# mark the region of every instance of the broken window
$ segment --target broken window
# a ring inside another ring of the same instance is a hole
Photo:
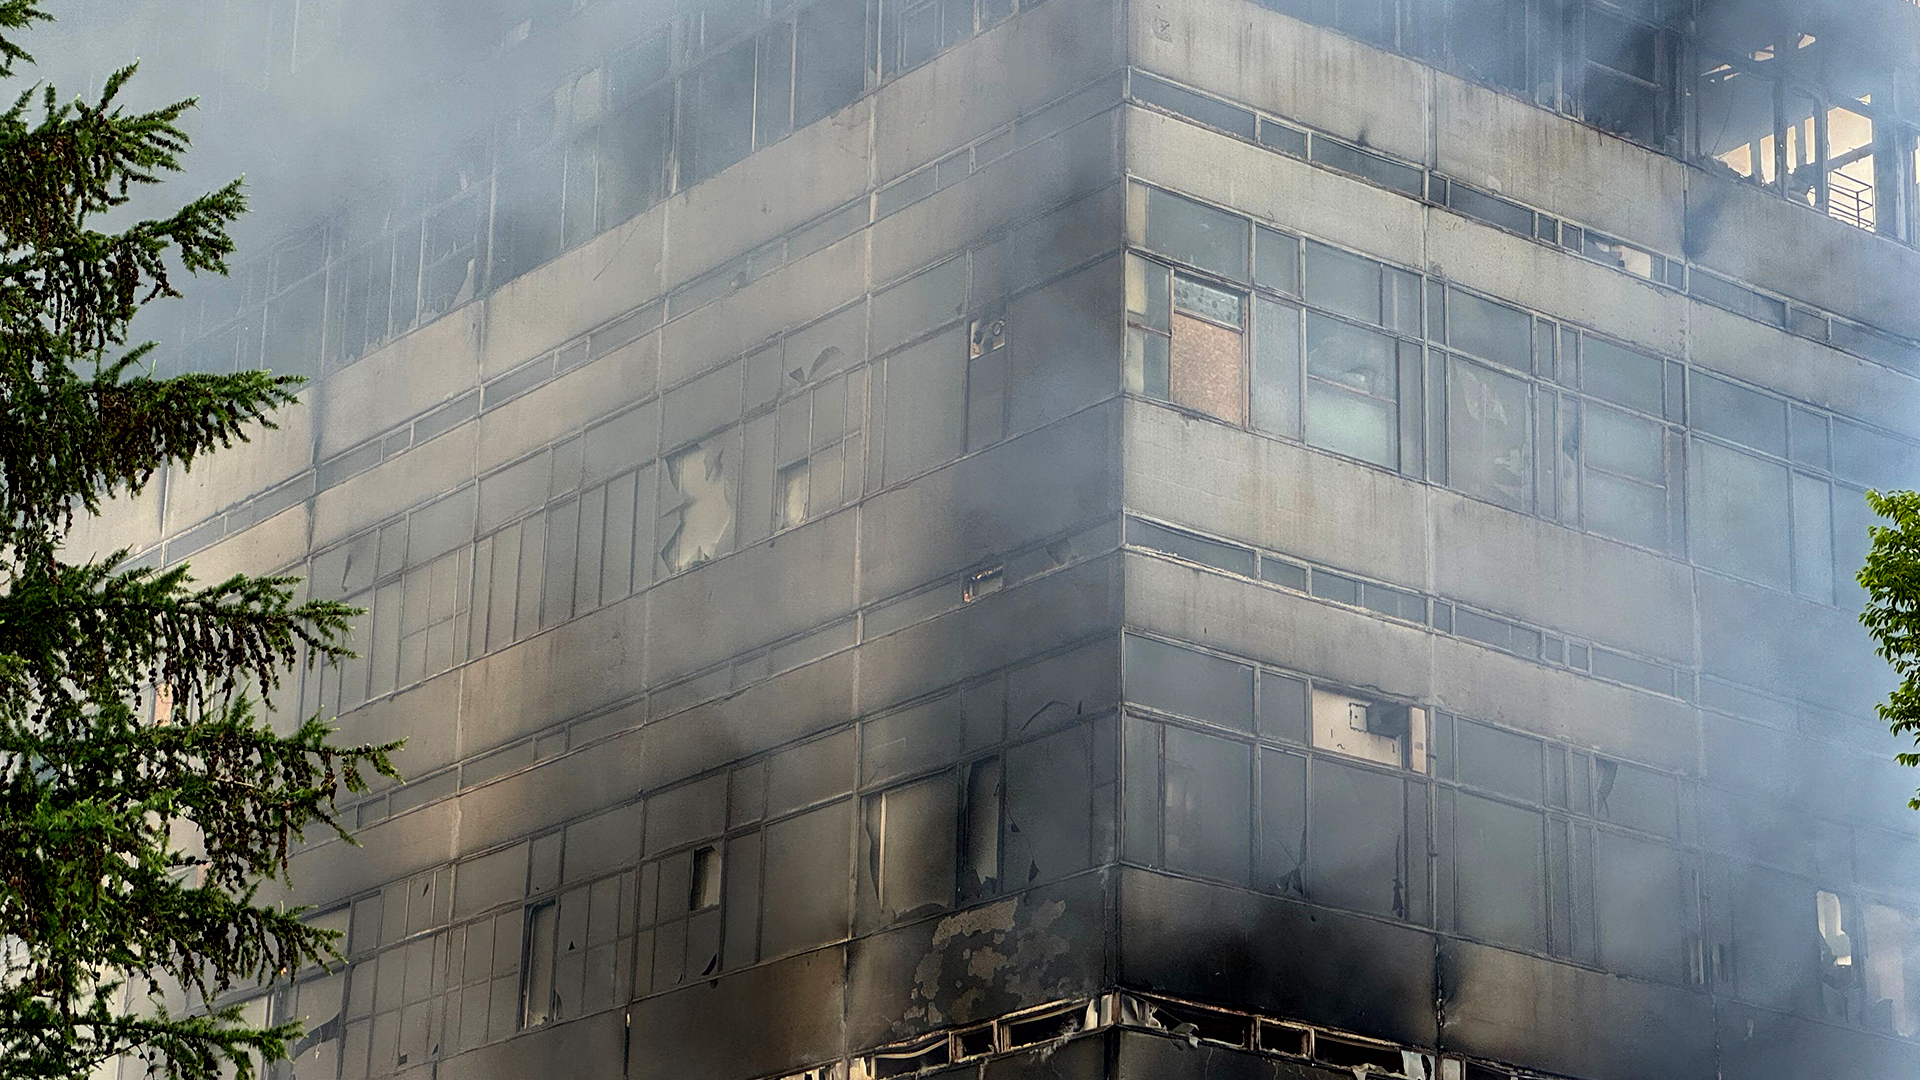
[[[1877,1031],[1911,1037],[1920,1032],[1920,924],[1910,913],[1869,901],[1865,908],[1863,919],[1867,948],[1863,985],[1866,1002],[1866,1026]]]
[[[1724,58],[1704,50],[1700,54],[1700,74],[1695,83],[1698,155],[1707,163],[1741,179],[1764,186],[1773,187],[1778,177],[1778,158],[1782,145],[1778,136],[1777,83],[1769,76],[1774,66],[1772,45],[1748,58]]]
[[[1606,131],[1655,147],[1665,146],[1674,130],[1671,115],[1674,105],[1671,91],[1674,43],[1670,34],[1591,0],[1582,7],[1581,34],[1581,62],[1576,74],[1581,117]]]
[[[1412,851],[1407,842],[1407,783],[1395,774],[1317,757],[1309,765],[1310,812],[1307,849],[1306,896],[1316,901],[1381,915],[1407,917],[1416,902],[1409,890],[1420,890],[1423,905],[1427,878],[1423,841]],[[1416,788],[1424,806],[1425,790]]]
[[[609,227],[628,218],[663,199],[667,191],[667,165],[671,146],[672,86],[665,85],[627,103],[614,105],[600,129],[599,161],[600,227]]]
[[[1312,743],[1318,747],[1380,764],[1425,773],[1427,769],[1427,710],[1420,707],[1352,696],[1315,685],[1311,693]]]
[[[864,832],[868,874],[878,919],[884,924],[952,906],[956,890],[956,863],[959,789],[955,777],[950,771],[866,798]]]
[[[1094,836],[1091,807],[1093,786],[1091,728],[1085,724],[1079,724],[1008,750],[1004,756],[1005,824],[1001,849],[1003,886],[1017,888],[1045,880],[1055,880],[1089,866]]]
[[[1007,347],[1007,321],[1003,314],[972,320],[969,338],[969,355],[967,375],[967,450],[977,450],[1006,437],[1010,392],[1009,351]]]
[[[1533,427],[1528,383],[1457,356],[1446,359],[1445,378],[1449,483],[1461,490],[1514,510],[1527,511],[1532,505],[1534,463],[1532,447]]]
[[[554,995],[553,973],[558,915],[558,905],[550,900],[528,908],[526,912],[525,953],[521,1018],[521,1027],[528,1028],[544,1025],[553,1017]]]
[[[963,792],[961,846],[959,876],[961,899],[967,901],[993,895],[998,891],[1001,877],[1001,847],[1003,788],[1002,762],[998,756],[969,763],[965,768],[965,786]]]
[[[723,436],[676,453],[666,460],[667,489],[665,493],[662,530],[666,537],[660,552],[669,572],[677,573],[719,556],[730,547],[734,526],[732,462]]]
[[[552,259],[561,249],[561,217],[565,175],[563,156],[552,148],[539,150],[501,169],[496,180],[490,285],[498,286]]]

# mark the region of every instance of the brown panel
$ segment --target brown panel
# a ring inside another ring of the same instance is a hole
[[[1173,316],[1170,367],[1171,398],[1174,402],[1238,424],[1245,423],[1246,377],[1242,337],[1239,332],[1178,313]]]

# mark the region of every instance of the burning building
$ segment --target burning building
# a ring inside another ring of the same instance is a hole
[[[350,965],[251,998],[252,1016],[307,1019],[292,1079],[477,1078],[1289,1077],[1897,1080],[1920,1072],[1920,841],[1875,703],[1890,683],[1856,623],[1869,486],[1911,486],[1920,431],[1920,6],[1898,0],[1768,4],[1705,0],[758,0],[401,4],[282,0],[232,5],[201,32],[247,62],[208,122],[275,145],[250,258],[155,322],[172,368],[268,365],[316,380],[279,429],[111,512],[85,539],[200,575],[288,570],[359,608],[355,662],[296,678],[280,708],[336,713],[348,739],[407,738],[405,780],[352,806],[362,847],[311,836],[289,894],[345,933]],[[377,144],[303,137],[322,86],[384,121]]]

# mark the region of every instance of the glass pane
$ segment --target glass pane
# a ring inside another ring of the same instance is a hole
[[[1393,339],[1310,311],[1306,320],[1307,370],[1310,375],[1377,397],[1391,398],[1395,396],[1395,353]]]
[[[1315,901],[1385,915],[1401,915],[1407,878],[1402,844],[1405,818],[1403,781],[1391,774],[1319,759],[1310,762],[1311,811],[1310,819],[1308,894]],[[1424,864],[1418,880],[1425,882]]]
[[[1585,341],[1584,389],[1607,400],[1654,415],[1662,413],[1662,364],[1658,359],[1588,336]]]
[[[1348,392],[1318,380],[1309,380],[1306,395],[1307,413],[1306,438],[1310,444],[1389,468],[1396,468],[1398,460],[1398,439],[1392,403]]]
[[[1381,290],[1381,265],[1374,261],[1314,242],[1308,241],[1306,255],[1306,298],[1311,303],[1341,314],[1375,324],[1382,323]]]
[[[1586,407],[1587,437],[1587,463],[1592,466],[1659,485],[1665,484],[1665,468],[1660,425],[1608,408],[1589,403]]]
[[[1300,430],[1300,314],[1297,308],[1255,296],[1253,303],[1252,379],[1252,420],[1255,427],[1284,436],[1298,437]]]
[[[1256,284],[1290,295],[1299,295],[1299,263],[1300,241],[1293,237],[1262,227],[1256,227],[1256,238],[1254,279]]]
[[[1697,428],[1741,444],[1778,456],[1786,455],[1786,402],[1696,371],[1691,379],[1692,425]]]
[[[1476,356],[1524,372],[1531,372],[1531,318],[1524,312],[1468,294],[1448,289],[1449,344]]]
[[[1532,454],[1528,386],[1524,381],[1458,359],[1447,366],[1449,475],[1452,486],[1513,509],[1526,509],[1531,501]]]
[[[1233,280],[1245,280],[1248,270],[1249,222],[1232,214],[1150,187],[1147,191],[1147,245],[1153,250]]]
[[[1240,883],[1247,881],[1251,842],[1251,750],[1247,745],[1171,726],[1166,729],[1165,758],[1165,863],[1172,869]]]
[[[1130,322],[1164,331],[1169,328],[1169,271],[1162,265],[1129,253],[1127,260],[1127,297]]]
[[[1793,540],[1794,588],[1799,595],[1824,604],[1833,600],[1833,556],[1832,511],[1829,485],[1824,481],[1797,473],[1793,477]]]
[[[1666,490],[1595,470],[1588,470],[1583,483],[1585,526],[1593,531],[1632,543],[1654,548],[1663,548],[1667,545]]]
[[[1543,951],[1546,947],[1546,884],[1543,815],[1461,792],[1457,797],[1454,841],[1456,866],[1455,897],[1458,930],[1483,941]]]
[[[1128,700],[1153,709],[1215,722],[1240,731],[1253,730],[1253,670],[1249,666],[1151,639],[1127,635],[1124,645],[1125,696]]]
[[[1783,589],[1790,584],[1787,509],[1789,499],[1787,469],[1717,445],[1695,440],[1692,479],[1693,556],[1698,563]]]
[[[1181,274],[1174,274],[1173,303],[1176,310],[1235,327],[1241,326],[1242,297],[1238,294],[1214,287]]]

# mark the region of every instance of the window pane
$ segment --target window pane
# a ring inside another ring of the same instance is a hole
[[[1799,595],[1823,603],[1831,603],[1833,598],[1833,558],[1832,511],[1829,485],[1824,481],[1796,473],[1793,477],[1793,533],[1794,587]]]
[[[1163,331],[1169,329],[1169,273],[1164,265],[1152,262],[1130,253],[1127,257],[1127,290],[1129,319],[1136,324]]]
[[[1786,453],[1786,403],[1695,370],[1691,378],[1692,421],[1693,427],[1783,458]]]
[[[1666,490],[1594,470],[1585,472],[1583,489],[1585,526],[1593,531],[1625,541],[1653,548],[1663,548],[1667,546]]]
[[[1880,487],[1912,487],[1916,482],[1915,449],[1911,444],[1835,418],[1832,436],[1833,471],[1837,476]]]
[[[1256,887],[1300,895],[1305,892],[1306,824],[1306,759],[1298,755],[1279,752],[1262,748],[1261,753],[1261,857]]]
[[[1253,703],[1253,669],[1249,666],[1151,639],[1127,635],[1124,643],[1125,699],[1155,709],[1219,723],[1240,731],[1252,731]]]
[[[1693,556],[1700,564],[1783,589],[1791,583],[1788,545],[1788,480],[1786,468],[1710,443],[1696,440],[1692,483]]]
[[[1458,930],[1483,941],[1544,951],[1546,947],[1546,887],[1544,834],[1542,814],[1463,793],[1456,795],[1455,856],[1456,863],[1455,896]]]
[[[603,227],[622,221],[664,197],[673,90],[669,87],[651,94],[609,118],[602,127],[601,180],[601,223]]]
[[[1590,403],[1585,407],[1587,432],[1587,463],[1592,466],[1655,484],[1664,484],[1666,475],[1660,425]]]
[[[849,893],[848,874],[852,801],[848,800],[771,825],[766,829],[765,880],[763,907],[762,956],[773,957],[839,939],[846,934]]]
[[[1450,481],[1457,488],[1507,507],[1523,510],[1530,505],[1532,464],[1528,385],[1523,381],[1468,362],[1455,361],[1447,366],[1447,410]]]
[[[1250,748],[1246,745],[1171,726],[1166,731],[1165,790],[1165,858],[1168,868],[1245,884],[1250,850]]]
[[[1382,322],[1381,292],[1381,263],[1308,240],[1306,259],[1306,297],[1310,303],[1377,325]]]
[[[680,153],[681,166],[680,185],[683,189],[716,173],[747,156],[752,145],[754,45],[750,40],[708,62],[687,81]]]
[[[1584,390],[1621,405],[1654,415],[1662,414],[1662,365],[1659,360],[1592,337],[1585,337]]]
[[[1300,431],[1300,314],[1298,308],[1256,296],[1253,301],[1252,378],[1253,425],[1260,429],[1297,438]]]
[[[1233,280],[1246,280],[1248,262],[1249,222],[1235,215],[1150,187],[1147,191],[1148,215],[1146,241],[1150,249]]]
[[[1648,82],[1655,80],[1655,33],[1651,28],[1615,17],[1596,7],[1589,6],[1587,12],[1586,35],[1587,56],[1594,61]]]
[[[1256,238],[1254,279],[1256,284],[1290,295],[1299,295],[1299,261],[1300,241],[1293,237],[1262,227],[1256,227]]]
[[[1317,758],[1311,764],[1312,811],[1311,816],[1309,896],[1316,901],[1384,915],[1401,914],[1405,871],[1403,845],[1405,814],[1403,781],[1396,776]]]
[[[1389,468],[1397,468],[1398,456],[1397,433],[1393,407],[1390,403],[1348,392],[1319,381],[1309,381],[1306,395],[1307,413],[1307,441],[1313,445]]]
[[[1462,782],[1536,803],[1543,801],[1542,750],[1540,742],[1533,738],[1461,719],[1457,724],[1456,776]]]
[[[861,0],[821,0],[799,13],[796,55],[795,126],[804,126],[839,109],[860,95],[865,86],[866,56],[865,3]]]
[[[1531,318],[1524,312],[1449,288],[1448,297],[1449,343],[1476,356],[1525,372],[1531,371]]]
[[[1395,352],[1392,338],[1309,311],[1307,318],[1307,370],[1310,375],[1372,396],[1390,399],[1396,397]]]
[[[1679,983],[1685,974],[1685,949],[1690,920],[1681,890],[1682,872],[1678,852],[1663,845],[1610,832],[1596,832],[1595,906],[1602,966],[1613,972]]]
[[[1236,328],[1242,326],[1242,298],[1239,294],[1214,287],[1180,274],[1174,274],[1172,294],[1175,310],[1198,316]]]

